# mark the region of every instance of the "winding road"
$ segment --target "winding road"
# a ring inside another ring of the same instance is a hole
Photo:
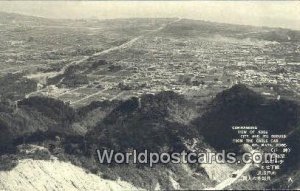
[[[254,163],[248,163],[246,164],[240,169],[232,173],[236,175],[235,177],[231,177],[227,179],[226,179],[215,186],[216,187],[211,188],[207,188],[204,190],[223,190],[237,181],[242,175],[248,171],[253,164]],[[256,150],[252,150],[250,153],[253,155],[256,152],[260,152]]]

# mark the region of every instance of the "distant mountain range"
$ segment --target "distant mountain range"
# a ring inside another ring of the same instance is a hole
[[[167,27],[163,31],[176,35],[199,35],[203,36],[209,35],[209,36],[218,34],[224,36],[238,38],[251,38],[261,40],[273,41],[282,42],[295,42],[295,43],[300,41],[300,31],[296,30],[282,28],[262,27],[243,25],[221,23],[198,20],[182,19],[181,21]],[[28,25],[26,26],[35,25],[52,25],[81,27],[86,26],[97,26],[97,24],[108,24],[112,22],[121,22],[125,20],[136,20],[147,21],[159,20],[160,18],[153,19],[141,18],[119,19],[113,19],[99,20],[79,19],[75,20],[67,19],[51,19],[33,16],[24,15],[13,13],[0,12],[0,24],[11,24]]]

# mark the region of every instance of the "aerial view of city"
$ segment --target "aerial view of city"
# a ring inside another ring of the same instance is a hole
[[[4,11],[0,15],[0,190],[131,190],[268,189],[300,189],[300,154],[300,30],[273,26],[258,26],[220,22],[177,16],[166,17],[100,18],[55,18]],[[210,164],[158,164],[153,167],[141,164],[118,165],[114,164],[98,164],[96,151],[111,150],[126,152],[147,150],[160,153],[165,152],[218,152],[224,149],[237,153],[240,158],[244,152],[266,152],[273,149],[276,142],[276,148],[285,145],[283,150],[291,153],[284,156],[286,162],[266,181],[261,181],[255,178],[265,166],[252,164],[219,164],[214,161]],[[259,132],[256,138],[276,137],[279,141],[257,141],[255,145],[249,140],[241,141],[242,137],[249,137],[248,132],[235,131],[239,129],[253,128]],[[238,146],[234,145],[232,140],[244,142]],[[33,172],[26,175],[26,170]],[[36,179],[43,176],[43,180]],[[56,169],[55,173],[50,168]]]

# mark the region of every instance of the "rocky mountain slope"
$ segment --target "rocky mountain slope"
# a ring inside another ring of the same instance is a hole
[[[256,126],[262,130],[267,130],[271,133],[288,133],[300,126],[300,119],[299,110],[300,112],[299,104],[293,101],[285,100],[279,100],[268,99],[242,85],[237,85],[218,94],[210,104],[207,112],[201,117],[196,119],[194,123],[205,138],[207,142],[216,148],[221,149],[233,148],[232,139],[237,136],[231,128],[233,126]]]
[[[13,177],[18,176],[28,188],[33,185],[45,183],[37,182],[29,176],[23,176],[20,169],[32,167],[37,175],[45,176],[45,181],[52,176],[51,172],[43,172],[40,170],[52,166],[62,173],[61,168],[81,174],[83,181],[99,181],[107,185],[112,184],[100,178],[113,180],[113,184],[125,188],[139,187],[152,190],[156,188],[165,189],[199,189],[210,188],[230,175],[237,167],[226,165],[216,165],[158,164],[151,168],[146,165],[135,164],[123,165],[113,165],[99,164],[95,155],[95,149],[112,149],[123,152],[135,149],[141,151],[145,149],[158,152],[204,151],[208,150],[212,151],[222,149],[236,150],[230,141],[236,134],[229,128],[233,125],[256,125],[260,129],[265,129],[277,133],[291,133],[287,140],[292,150],[287,160],[288,164],[277,178],[263,187],[278,188],[285,180],[285,176],[289,175],[296,179],[298,178],[299,160],[299,104],[293,101],[268,99],[242,85],[237,85],[220,93],[202,109],[197,108],[195,103],[173,92],[162,92],[155,95],[144,95],[140,98],[134,98],[124,101],[116,101],[94,102],[89,105],[75,110],[63,102],[48,98],[34,97],[20,101],[18,108],[2,103],[0,113],[1,161],[5,161],[1,167],[5,172],[0,172],[1,180],[9,180]],[[18,147],[29,144],[39,145],[45,148],[51,155],[60,161],[51,162],[51,157],[42,153],[20,154]],[[73,187],[83,186],[84,182],[75,185],[71,182],[78,179],[66,178],[66,183],[60,183],[56,181],[58,188],[64,189],[63,184]],[[118,184],[119,179],[130,183]],[[82,173],[83,169],[95,175]],[[11,164],[9,158],[14,158],[15,163]],[[1,182],[2,187],[7,188],[7,184]]]
[[[9,171],[0,171],[0,189],[3,190],[71,190],[104,190],[102,191],[111,190],[144,190],[134,186],[130,183],[119,180],[113,181],[104,179],[94,174],[88,173],[83,169],[69,163],[56,160],[49,161],[41,160],[24,159],[19,161],[19,163],[13,170]]]

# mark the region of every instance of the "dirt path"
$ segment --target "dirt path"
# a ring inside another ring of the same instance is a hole
[[[253,164],[254,163],[249,163],[245,164],[242,168],[238,170],[231,174],[235,174],[236,175],[235,177],[231,177],[223,181],[214,187],[212,188],[208,188],[205,190],[222,190],[226,188],[236,182],[242,175],[248,171]],[[256,150],[252,150],[251,152],[252,156],[255,152],[260,152]]]
[[[223,181],[217,185],[213,188],[209,188],[206,190],[222,190],[236,182],[245,172],[247,172],[252,165],[252,163],[250,163],[245,165],[244,165],[242,169],[236,171],[232,174],[236,174],[236,177],[233,178],[233,177],[227,179]]]

